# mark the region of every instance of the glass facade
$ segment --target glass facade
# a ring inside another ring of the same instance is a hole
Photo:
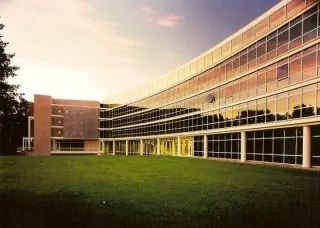
[[[173,73],[160,87],[154,83],[152,88],[140,89],[148,94],[133,96],[137,101],[121,105],[102,106],[100,113],[100,139],[106,141],[105,147],[108,153],[125,154],[136,154],[193,156],[241,160],[241,132],[247,132],[247,160],[294,164],[303,164],[303,126],[317,123],[320,113],[320,17],[318,1],[308,0],[292,0],[287,3],[281,2],[261,18],[185,66]],[[320,158],[313,146],[320,142],[320,132],[315,125],[312,129],[312,165],[319,165]],[[115,141],[115,146],[109,145],[111,140]],[[276,129],[278,123],[285,127]],[[130,91],[126,96],[130,96]]]

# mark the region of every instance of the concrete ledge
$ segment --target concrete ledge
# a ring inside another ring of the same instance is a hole
[[[314,171],[320,172],[320,167],[316,166],[313,166],[309,168],[304,168],[302,165],[298,164],[281,163],[271,162],[257,161],[249,160],[242,162],[238,159],[219,158],[210,157],[207,159],[203,159],[206,160],[210,160],[228,162],[232,163],[245,164],[259,165],[268,166],[280,167],[293,168],[305,170]]]
[[[96,155],[100,153],[97,151],[51,151],[50,154],[53,155]]]

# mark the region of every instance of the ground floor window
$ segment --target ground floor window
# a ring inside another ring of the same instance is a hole
[[[160,154],[163,155],[169,155],[176,156],[177,154],[178,145],[178,141],[177,138],[168,138],[164,139],[160,139]]]
[[[240,133],[234,133],[232,134],[214,135],[208,136],[208,157],[223,158],[236,159],[240,159],[240,144],[241,146],[240,137]]]
[[[104,144],[104,150],[106,154],[111,155],[113,152],[113,142],[111,141],[105,141]]]
[[[250,132],[247,133],[247,160],[260,161],[281,163],[298,164],[302,164],[302,158],[303,134],[302,128],[290,128],[286,129],[280,129]]]
[[[144,145],[144,154],[147,155],[156,155],[157,151],[157,139],[148,139],[143,141]]]
[[[115,144],[115,153],[118,155],[124,155],[126,154],[125,149],[126,143],[123,139],[123,141],[116,141]]]
[[[84,151],[85,147],[85,145],[84,141],[80,140],[58,140],[53,142],[53,150],[56,151],[70,151],[68,152],[75,151]]]
[[[320,126],[313,126],[311,127],[312,137],[311,145],[312,147],[311,160],[312,166],[319,166],[320,168]]]
[[[128,143],[128,155],[136,155],[140,154],[140,140],[129,140]]]
[[[203,157],[204,151],[204,137],[202,136],[195,136],[194,139],[194,156]]]

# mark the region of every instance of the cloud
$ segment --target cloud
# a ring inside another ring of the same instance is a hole
[[[33,93],[46,94],[61,97],[90,99],[92,97],[103,97],[111,93],[117,92],[116,86],[121,75],[128,75],[136,63],[136,54],[145,42],[123,34],[123,25],[116,21],[112,21],[98,17],[97,10],[91,2],[86,0],[67,1],[63,0],[48,1],[38,0],[26,0],[4,1],[0,0],[1,20],[6,26],[3,32],[5,42],[9,40],[8,52],[17,53],[13,63],[21,67],[16,78],[21,87],[21,91],[26,93],[28,99],[32,99]],[[103,84],[108,81],[108,85]]]
[[[167,15],[169,16],[164,16],[157,19],[156,22],[157,25],[163,27],[171,28],[175,28],[175,27],[179,26],[184,19],[184,16],[180,15]]]
[[[142,12],[143,12],[147,15],[152,15],[156,14],[156,12],[152,7],[146,6],[145,7],[141,7]]]
[[[184,19],[184,16],[182,15],[177,15],[173,14],[167,15],[159,15],[156,10],[152,7],[148,6],[143,6],[145,7],[141,7],[141,11],[147,16],[150,22],[157,26],[161,27],[170,28],[174,28],[180,25]]]

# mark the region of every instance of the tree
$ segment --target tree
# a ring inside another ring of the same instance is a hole
[[[8,79],[16,76],[16,72],[20,68],[11,64],[11,60],[16,54],[6,54],[5,49],[9,43],[2,40],[2,36],[1,32],[5,26],[0,23],[0,154],[11,154],[17,152],[17,147],[21,145],[23,136],[26,136],[27,132],[27,121],[29,109],[29,103],[23,98],[23,94],[18,93],[19,85],[9,84]]]

